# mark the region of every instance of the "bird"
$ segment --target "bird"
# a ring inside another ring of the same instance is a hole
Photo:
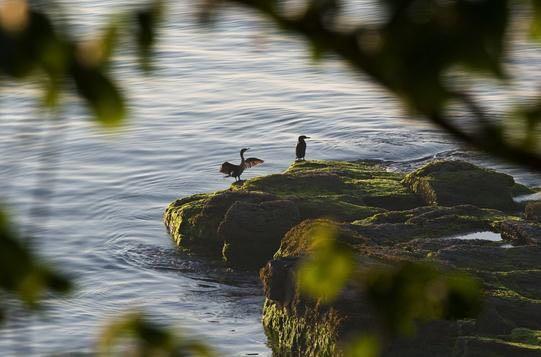
[[[298,137],[298,142],[296,146],[296,161],[303,160],[304,160],[306,149],[306,144],[305,139],[309,139],[311,137],[309,137],[302,135]]]
[[[246,168],[250,168],[263,163],[264,161],[260,159],[256,158],[250,158],[244,159],[244,153],[250,149],[248,148],[244,148],[240,150],[241,162],[239,165],[232,164],[228,162],[225,162],[221,165],[220,172],[227,175],[223,177],[234,177],[236,181],[241,181],[240,177],[243,172]]]

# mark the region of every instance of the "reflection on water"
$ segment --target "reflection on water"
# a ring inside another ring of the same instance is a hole
[[[541,192],[535,192],[537,193],[520,196],[514,198],[515,202],[521,202],[532,201],[541,200]]]
[[[137,72],[137,65],[129,53],[119,53],[114,73],[126,89],[131,102],[129,122],[114,133],[106,132],[90,122],[83,108],[71,98],[57,123],[43,125],[48,116],[37,109],[37,88],[3,87],[0,91],[0,153],[0,199],[7,203],[22,227],[37,234],[35,243],[49,260],[77,279],[78,289],[69,299],[47,299],[47,314],[11,324],[0,332],[0,351],[4,354],[41,354],[91,351],[100,327],[109,319],[130,308],[141,308],[153,315],[158,322],[185,327],[188,333],[202,337],[228,355],[270,354],[260,322],[262,291],[255,273],[231,271],[218,262],[208,262],[178,251],[169,239],[161,222],[163,209],[171,200],[194,193],[224,189],[232,182],[217,172],[222,161],[237,161],[240,147],[248,147],[266,163],[245,172],[246,178],[280,172],[293,161],[296,138],[302,134],[313,137],[308,144],[307,159],[382,159],[398,170],[410,169],[432,158],[465,158],[512,173],[523,183],[537,186],[540,177],[508,165],[488,161],[483,156],[467,153],[435,129],[408,120],[394,99],[332,58],[315,66],[304,44],[249,15],[226,9],[212,29],[204,29],[194,21],[191,2],[172,2],[156,53],[155,73],[148,78]],[[81,35],[99,27],[112,10],[109,1],[88,1],[64,2]],[[48,204],[50,217],[42,209],[29,218],[29,208],[36,203],[33,191],[43,179],[52,189]],[[513,66],[538,61],[537,53],[528,51]],[[40,164],[45,148],[56,156],[44,171]],[[488,88],[478,93],[496,103],[499,97]],[[378,10],[359,0],[357,9]],[[528,73],[529,84],[541,74]],[[122,7],[132,3],[118,0],[114,6]],[[53,134],[56,141],[52,147],[46,142]]]
[[[502,240],[500,233],[490,232],[492,231],[485,231],[481,232],[476,232],[468,234],[450,237],[446,239],[448,239],[472,240],[483,240],[497,242]]]

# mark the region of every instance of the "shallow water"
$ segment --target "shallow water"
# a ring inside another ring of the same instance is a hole
[[[227,355],[270,354],[260,322],[262,294],[256,275],[226,270],[221,264],[204,261],[177,251],[166,233],[161,220],[164,207],[173,199],[195,193],[227,188],[232,180],[222,178],[217,167],[224,161],[237,161],[240,147],[251,147],[249,154],[265,160],[264,164],[245,172],[245,178],[283,171],[293,160],[296,137],[302,134],[313,137],[308,143],[307,159],[386,159],[394,170],[410,169],[434,157],[464,158],[512,173],[522,183],[539,186],[539,176],[503,163],[496,163],[466,151],[436,129],[408,119],[398,102],[374,85],[331,58],[314,66],[305,45],[257,19],[254,15],[227,9],[212,28],[202,28],[194,19],[190,2],[172,2],[157,50],[154,75],[147,77],[139,73],[133,57],[127,51],[118,54],[114,73],[126,89],[131,102],[129,122],[113,134],[95,125],[73,97],[53,124],[37,108],[36,88],[12,86],[0,88],[0,153],[0,199],[6,203],[23,230],[36,236],[34,243],[53,264],[75,278],[78,289],[67,299],[48,298],[46,314],[17,320],[0,331],[0,354],[46,354],[93,350],[99,328],[114,316],[134,307],[150,313],[158,322],[173,325],[210,342]],[[67,16],[77,23],[81,36],[98,28],[112,10],[108,1],[65,1]],[[537,50],[522,46],[520,56],[509,64],[517,68],[541,58]],[[501,101],[499,91],[487,85],[481,85],[478,94],[496,107]],[[541,72],[523,73],[526,80],[517,84],[517,92],[524,93],[541,78]],[[361,0],[355,6],[370,15],[378,10]],[[133,2],[117,1],[114,5],[120,8]]]
[[[448,239],[472,240],[481,240],[497,242],[503,241],[502,240],[500,233],[497,233],[489,231],[484,231],[482,232],[476,232],[463,235],[460,235],[447,238]]]

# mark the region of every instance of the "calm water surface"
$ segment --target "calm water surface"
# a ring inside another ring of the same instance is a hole
[[[296,136],[309,135],[308,159],[386,159],[394,169],[408,169],[434,157],[462,157],[512,173],[521,182],[536,186],[541,182],[537,175],[469,153],[437,130],[408,119],[394,98],[331,58],[315,66],[302,42],[283,34],[250,13],[226,10],[212,28],[203,28],[196,23],[189,2],[172,2],[157,50],[154,75],[147,77],[140,74],[129,51],[117,55],[114,73],[126,89],[130,102],[130,117],[127,124],[112,134],[91,123],[84,108],[72,97],[53,124],[37,105],[35,87],[4,86],[0,91],[0,181],[0,199],[5,202],[24,231],[36,235],[34,243],[52,263],[77,280],[77,290],[67,299],[48,298],[46,314],[14,321],[0,331],[0,355],[68,353],[93,350],[101,325],[129,309],[139,308],[151,314],[158,322],[185,329],[186,333],[204,339],[228,355],[270,354],[260,322],[262,293],[256,275],[228,270],[219,263],[206,262],[177,251],[166,233],[162,221],[163,210],[171,200],[194,193],[228,188],[230,181],[216,172],[223,160],[237,161],[240,147],[251,147],[251,155],[264,159],[265,164],[245,172],[246,178],[283,171],[293,161]],[[66,2],[66,14],[82,37],[95,30],[107,20],[106,15],[133,2],[115,1],[88,1]],[[524,79],[513,86],[516,93],[523,97],[533,95],[532,83],[540,83],[541,73],[524,71],[522,66],[540,62],[539,49],[517,44],[520,55],[509,64]],[[475,92],[497,111],[502,101],[499,89],[481,81]],[[358,1],[352,7],[368,18],[378,10],[367,1]]]

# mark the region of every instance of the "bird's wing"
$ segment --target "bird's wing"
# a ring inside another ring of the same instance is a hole
[[[256,158],[247,158],[245,161],[245,166],[246,168],[250,168],[263,163],[264,161],[260,159]]]
[[[235,167],[236,166],[228,162],[224,162],[221,166],[220,168],[220,172],[225,174],[230,175],[233,170],[234,172]]]

